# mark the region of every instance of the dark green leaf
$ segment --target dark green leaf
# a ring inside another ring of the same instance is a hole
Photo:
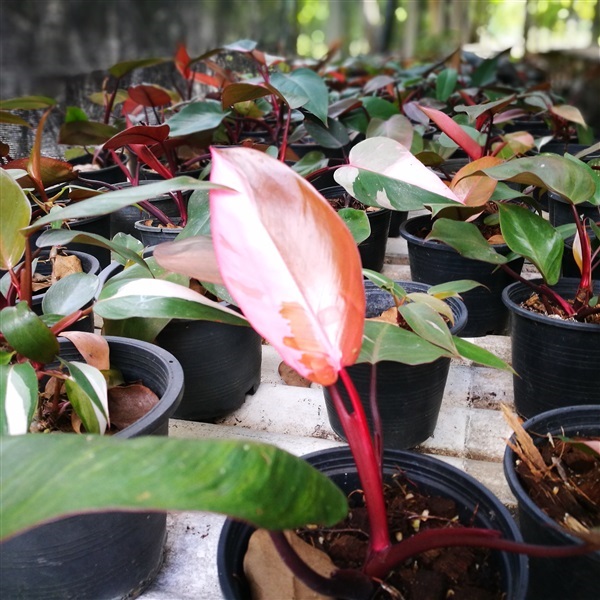
[[[435,220],[431,231],[426,239],[440,241],[452,247],[464,257],[494,264],[503,264],[507,262],[506,257],[496,252],[483,236],[477,227],[472,223],[443,218]]]
[[[56,101],[52,98],[43,96],[24,96],[22,97],[14,98],[12,99],[0,100],[0,110],[31,110],[44,109],[55,105]]]
[[[347,131],[343,125],[335,120],[329,119],[325,128],[322,124],[309,120],[305,121],[305,126],[308,133],[315,141],[319,145],[325,148],[342,148],[350,142]]]
[[[0,438],[2,468],[0,474],[1,538],[6,537],[45,521],[76,513],[122,509],[137,510],[215,511],[251,522],[257,526],[273,529],[292,529],[309,524],[333,525],[344,517],[347,511],[347,498],[332,481],[302,460],[274,447],[245,441],[172,439],[156,436],[125,440],[100,436],[34,435]]]
[[[327,124],[329,98],[328,97],[328,90],[326,85],[321,77],[311,69],[301,68],[294,71],[290,74],[290,78],[302,89],[308,98],[308,102],[304,103],[304,109],[317,117],[323,124]]]
[[[454,92],[458,78],[457,70],[452,68],[446,68],[437,76],[436,83],[436,99],[442,102],[446,102],[453,92]]]
[[[394,115],[399,114],[398,107],[392,103],[379,97],[373,96],[370,96],[361,98],[364,107],[371,118],[379,118],[383,120],[386,120]]]
[[[487,350],[456,336],[455,335],[454,340],[456,348],[461,356],[478,364],[489,367],[507,371],[514,372],[511,366],[504,361]]]
[[[90,145],[98,145],[103,144],[119,132],[116,127],[102,123],[86,120],[74,120],[69,122],[65,122],[60,128],[58,141],[60,144],[85,146]]]
[[[20,302],[14,307],[6,307],[0,313],[0,329],[10,346],[20,354],[32,360],[43,364],[51,362],[59,351],[58,341],[54,335],[36,314],[29,308],[25,302]]]
[[[172,117],[165,122],[170,128],[170,137],[180,136],[205,131],[209,131],[217,128],[229,113],[222,110],[220,103],[213,101],[204,101],[202,102],[195,102],[187,105]]]

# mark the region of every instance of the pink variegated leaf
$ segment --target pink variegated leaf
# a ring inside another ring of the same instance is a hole
[[[436,109],[426,107],[419,105],[420,110],[424,112],[439,128],[443,132],[464,150],[473,161],[482,157],[484,153],[483,148],[474,140],[454,121],[446,114]]]
[[[255,329],[277,349],[285,362],[309,380],[325,385],[335,383],[340,368],[354,363],[360,350],[364,320],[365,300],[359,253],[350,232],[324,198],[305,180],[284,164],[263,153],[246,148],[213,149],[211,183],[222,182],[234,190],[210,194],[211,228],[216,256],[225,285]]]

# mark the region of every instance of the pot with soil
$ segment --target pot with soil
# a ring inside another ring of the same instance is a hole
[[[582,404],[600,404],[600,322],[584,322],[547,315],[530,288],[523,283],[517,282],[505,288],[502,298],[511,314],[511,333],[512,365],[516,373],[513,377],[514,400],[517,412],[527,418],[552,409]],[[564,278],[551,288],[561,294],[572,298],[578,288],[579,280]],[[596,283],[595,292],[600,290]]]
[[[547,194],[548,202],[549,220],[552,225],[557,226],[569,223],[573,223],[573,214],[571,205],[562,198],[559,194],[549,191]],[[595,222],[600,221],[600,207],[588,202],[584,202],[577,205],[577,213],[581,216],[590,218]]]
[[[560,437],[589,439],[600,439],[600,405],[581,405],[547,411],[526,421],[522,427],[540,452],[542,462],[532,472],[529,460],[523,460],[514,449],[519,436],[512,435],[504,457],[504,472],[509,485],[517,500],[520,527],[525,541],[538,544],[571,546],[582,542],[573,532],[575,527],[580,531],[600,526],[600,456],[585,452],[579,446],[563,442]],[[600,551],[579,556],[556,558],[530,558],[530,580],[528,598],[560,599],[569,598],[591,599],[597,597],[600,586]]]
[[[353,198],[340,185],[328,188],[321,189],[320,193],[326,198],[335,210],[339,210],[343,208],[352,208],[366,211],[371,229],[369,237],[360,243],[358,247],[363,268],[369,269],[380,272],[383,267],[392,211],[380,208],[367,207]]]
[[[392,510],[400,520],[392,526],[397,533],[397,539],[404,539],[415,531],[415,515],[426,515],[433,518],[420,521],[419,529],[453,521],[456,517],[462,524],[499,530],[507,539],[522,540],[519,531],[508,511],[495,496],[469,475],[433,457],[399,450],[385,450],[383,464],[384,478],[388,486],[387,495],[397,510]],[[422,557],[417,561],[410,559],[398,571],[398,575],[391,575],[386,582],[400,592],[406,600],[425,597],[418,590],[424,588],[430,592],[434,587],[441,598],[463,593],[463,598],[475,598],[485,587],[491,598],[523,599],[527,586],[527,559],[521,556],[499,552],[472,554],[471,549],[455,547],[433,553],[433,561]],[[241,522],[228,519],[224,525],[219,542],[217,559],[220,582],[224,597],[228,600],[244,600],[252,597],[251,586],[244,570],[244,560],[253,528]],[[308,462],[329,476],[349,495],[353,514],[360,519],[362,494],[355,491],[360,487],[352,457],[347,447],[320,451],[306,456]],[[365,542],[360,532],[339,537],[333,532],[318,529],[304,531],[303,538],[337,539],[336,546],[341,547],[344,540],[353,537],[352,545],[358,554],[364,552]],[[470,581],[464,577],[465,564],[471,564],[470,574],[478,574]],[[339,565],[343,557],[334,553],[333,562]],[[380,589],[378,598],[391,598]],[[348,533],[347,522],[339,525]],[[354,531],[363,527],[352,522]],[[283,597],[274,590],[272,597]]]
[[[0,597],[45,600],[63,598],[87,599],[136,597],[149,585],[161,567],[166,536],[166,513],[152,513],[109,512],[68,517],[34,528],[0,544]],[[130,438],[145,435],[168,435],[168,419],[179,404],[183,390],[183,373],[176,359],[169,353],[148,343],[117,337],[108,337],[111,361],[123,374],[126,381],[140,381],[159,397],[158,403],[139,419],[128,426],[113,433],[118,438]],[[61,340],[61,357],[67,360],[81,360],[81,356],[70,341]],[[76,435],[66,433],[57,435]]]
[[[173,224],[163,225],[155,219],[143,219],[135,222],[134,227],[136,231],[138,239],[140,239],[145,247],[154,246],[163,242],[173,241],[178,234],[182,231],[182,227],[178,224],[182,221],[179,217],[172,218]]]
[[[437,423],[450,366],[450,357],[442,357],[425,364],[403,364],[399,362],[387,361],[378,362],[376,366],[376,380],[377,402],[382,424],[383,440],[385,448],[400,449],[412,448],[423,442],[433,434]],[[346,368],[359,393],[371,430],[373,427],[373,418],[369,402],[372,368],[369,363],[359,363]],[[376,317],[394,305],[393,296],[367,280],[365,287],[367,302],[367,318]],[[459,334],[468,322],[467,310],[463,302],[456,298],[450,298],[446,301],[450,306],[454,316],[454,324],[449,328],[452,334]],[[336,434],[345,440],[345,436],[331,396],[325,387],[323,390],[330,423]],[[401,286],[408,292],[424,292],[431,286],[413,282],[401,282]],[[349,402],[346,389],[339,389],[345,402]]]
[[[506,334],[508,327],[509,313],[502,301],[502,290],[513,281],[505,272],[493,265],[464,257],[451,247],[441,242],[424,239],[431,230],[433,221],[429,215],[420,215],[409,219],[401,225],[400,233],[407,241],[410,267],[412,280],[434,285],[461,279],[475,280],[484,286],[475,288],[461,295],[467,309],[469,318],[466,326],[460,334],[464,337],[473,337]],[[507,255],[511,252],[506,244],[496,244],[492,247],[500,254]],[[514,272],[520,273],[524,261],[520,258],[509,263]]]

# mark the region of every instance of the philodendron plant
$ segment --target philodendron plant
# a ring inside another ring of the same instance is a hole
[[[421,550],[450,545],[480,545],[494,548],[551,555],[553,550],[529,547],[498,538],[494,532],[469,528],[424,532],[400,543],[392,543],[387,525],[380,460],[375,448],[362,406],[345,368],[355,362],[361,350],[365,316],[365,294],[359,254],[354,239],[330,206],[313,187],[286,166],[263,153],[241,148],[213,150],[210,201],[212,241],[196,237],[156,247],[154,256],[163,267],[174,268],[200,280],[224,284],[254,328],[276,348],[286,362],[309,380],[329,387],[352,451],[366,499],[371,531],[369,559],[360,571],[336,572],[332,579],[313,577],[310,585],[329,595],[342,598],[363,598],[394,565]],[[227,441],[159,439],[116,440],[93,436],[30,436],[2,436],[1,507],[2,536],[62,515],[106,509],[139,510],[211,510],[228,514],[268,529],[295,569],[299,561],[288,545],[281,530],[309,524],[334,524],[347,512],[346,500],[338,489],[302,461],[267,445]],[[352,406],[347,410],[334,385],[339,379],[348,390]],[[52,463],[52,470],[42,481],[30,475]],[[159,301],[172,307],[183,298],[162,296]],[[112,301],[129,296],[121,288]],[[184,287],[180,294],[189,300],[190,291]],[[577,546],[576,552],[588,552],[589,546]],[[110,202],[112,192],[102,200]],[[294,227],[280,226],[293,221]]]

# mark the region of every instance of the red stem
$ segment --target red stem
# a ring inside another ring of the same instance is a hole
[[[341,369],[340,378],[349,396],[352,408],[351,414],[346,408],[338,390],[335,385],[329,386],[329,390],[355,462],[365,499],[371,532],[369,548],[369,556],[382,552],[391,546],[387,523],[387,519],[383,489],[383,481],[376,454],[372,441],[364,410],[358,393],[350,377],[345,369]]]

